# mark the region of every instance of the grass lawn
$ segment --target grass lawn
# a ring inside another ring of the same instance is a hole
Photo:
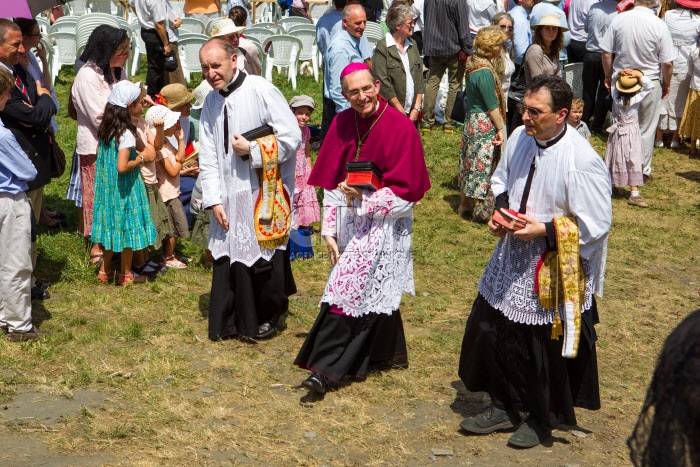
[[[624,198],[613,199],[614,221],[609,243],[605,297],[599,300],[598,352],[602,406],[600,412],[578,411],[579,428],[587,437],[574,436],[567,428],[555,431],[553,443],[522,452],[505,446],[509,433],[469,437],[457,431],[460,420],[486,407],[484,394],[467,394],[456,373],[463,330],[480,276],[496,242],[486,227],[462,220],[455,214],[459,200],[456,178],[460,133],[424,135],[426,158],[433,186],[415,212],[413,245],[417,296],[404,298],[401,309],[409,348],[409,370],[374,373],[364,382],[350,384],[320,400],[307,400],[298,385],[307,375],[291,364],[315,318],[329,268],[321,242],[316,245],[317,259],[292,263],[299,292],[292,298],[288,329],[271,340],[256,343],[208,341],[206,316],[211,272],[203,266],[202,249],[183,240],[179,242],[180,252],[194,261],[188,270],[170,271],[147,284],[123,288],[98,284],[83,238],[76,235],[78,210],[63,199],[70,170],[46,188],[46,205],[67,213],[70,227],[60,232],[39,228],[37,277],[52,280],[50,300],[34,303],[34,321],[52,335],[40,341],[21,344],[0,341],[0,439],[5,447],[0,455],[1,465],[240,465],[309,466],[380,465],[629,465],[625,443],[641,406],[659,349],[668,333],[690,312],[700,307],[698,292],[700,285],[700,162],[678,151],[655,149],[654,182],[641,189],[650,209],[630,208]],[[61,105],[58,140],[69,156],[75,144],[76,125],[64,112],[73,72],[64,67],[56,87]],[[298,77],[298,91],[276,74],[275,83],[288,99],[301,92],[313,96],[318,106],[311,123],[320,124],[321,84],[306,76]],[[452,449],[453,456],[430,459],[432,448]],[[593,146],[603,155],[605,143],[593,137]]]

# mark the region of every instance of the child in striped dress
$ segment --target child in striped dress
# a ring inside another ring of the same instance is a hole
[[[113,252],[121,252],[121,263],[117,283],[121,285],[145,282],[146,278],[131,271],[133,251],[142,250],[153,244],[156,235],[140,170],[141,165],[144,161],[144,153],[153,149],[134,137],[136,129],[131,120],[132,106],[142,106],[140,86],[126,81],[122,81],[115,85],[108,99],[97,135],[99,143],[97,152],[94,209],[92,229],[92,241],[102,245],[104,249],[104,258],[98,274],[98,280],[107,284],[114,276],[114,271],[110,269]]]

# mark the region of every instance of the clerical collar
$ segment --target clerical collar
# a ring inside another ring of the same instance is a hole
[[[236,74],[231,82],[226,86],[218,91],[222,96],[226,98],[227,97],[240,87],[243,82],[245,78],[246,74],[237,69]]]
[[[550,147],[557,143],[562,139],[565,134],[568,125],[564,124],[562,131],[553,138],[548,140],[542,141],[536,138],[535,138],[537,146],[541,149],[545,149]]]

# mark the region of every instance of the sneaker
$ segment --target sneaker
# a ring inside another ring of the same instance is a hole
[[[647,203],[646,204],[640,194],[636,196],[630,196],[628,200],[628,205],[629,205],[635,206],[643,208],[648,208],[649,206]]]
[[[455,126],[451,124],[444,124],[443,127],[443,131],[446,133],[453,133],[455,129]]]
[[[543,427],[536,418],[532,416],[528,416],[527,418],[514,434],[508,439],[508,444],[522,448],[531,448],[537,446],[547,439],[551,435],[551,431]]]
[[[664,142],[662,141],[656,141],[655,143],[655,147],[658,148],[663,148],[664,146]]]
[[[672,141],[669,146],[671,149],[675,149],[679,148],[679,142],[675,141]]]
[[[427,123],[421,123],[421,131],[426,133],[432,131],[432,125]]]
[[[502,430],[507,430],[515,427],[520,421],[520,416],[516,411],[499,409],[492,405],[476,416],[465,419],[460,423],[460,427],[468,432],[480,434],[487,434]]]

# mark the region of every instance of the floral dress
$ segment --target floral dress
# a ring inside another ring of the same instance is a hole
[[[301,226],[309,226],[311,223],[320,221],[320,209],[315,189],[307,183],[309,178],[310,170],[306,157],[306,153],[305,149],[310,137],[310,131],[308,127],[304,127],[302,131],[302,143],[297,151],[296,164],[296,176],[294,188],[293,205],[293,218],[292,227],[296,229]]]

